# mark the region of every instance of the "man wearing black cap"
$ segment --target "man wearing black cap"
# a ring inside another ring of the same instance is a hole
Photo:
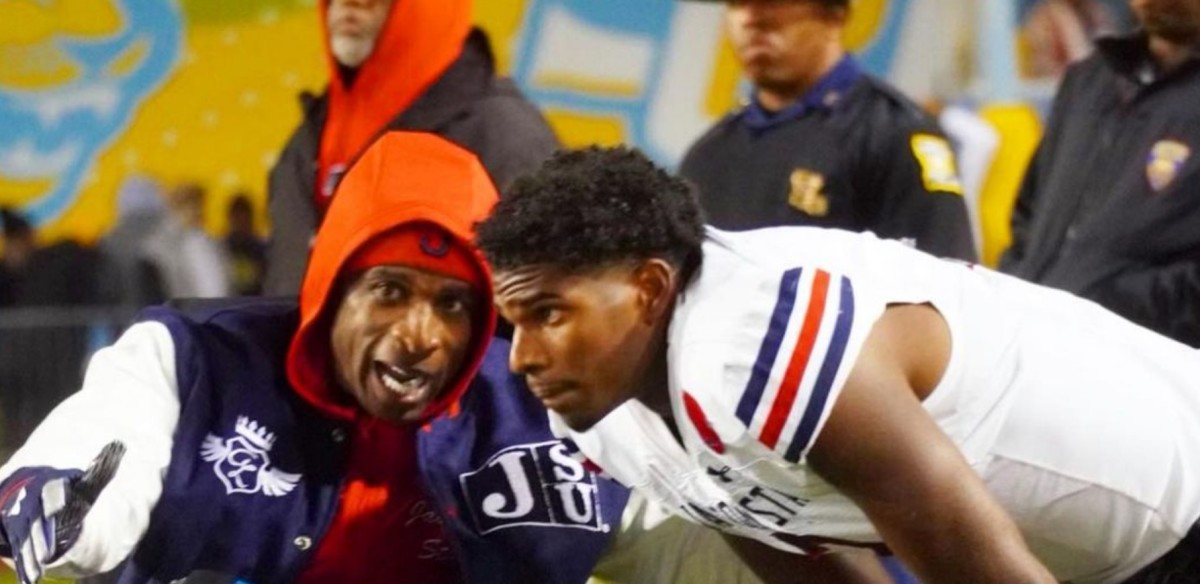
[[[691,147],[681,166],[681,175],[699,187],[701,203],[711,224],[724,229],[739,230],[781,225],[808,225],[872,231],[881,236],[909,241],[932,254],[974,260],[976,256],[952,148],[933,120],[891,86],[864,73],[841,41],[851,6],[850,0],[727,0],[726,31],[754,89],[747,104],[723,118]]]

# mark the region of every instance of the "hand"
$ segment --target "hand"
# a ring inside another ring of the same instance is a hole
[[[0,499],[0,553],[13,559],[15,571],[21,584],[34,584],[42,577],[45,567],[59,557],[75,543],[82,529],[84,519],[101,492],[112,479],[125,453],[125,446],[119,440],[106,444],[85,472],[75,469],[60,470],[43,467],[28,467],[20,469],[6,480]]]

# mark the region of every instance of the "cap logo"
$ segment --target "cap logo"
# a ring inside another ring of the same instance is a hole
[[[425,254],[435,257],[443,257],[450,251],[450,243],[449,238],[443,235],[435,233],[421,233],[419,240],[419,246]]]

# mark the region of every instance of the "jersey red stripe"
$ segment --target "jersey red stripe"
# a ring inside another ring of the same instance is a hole
[[[766,422],[760,435],[760,441],[770,448],[775,448],[784,425],[793,406],[819,331],[825,307],[830,276],[826,271],[818,270],[814,275],[810,300],[800,334]]]

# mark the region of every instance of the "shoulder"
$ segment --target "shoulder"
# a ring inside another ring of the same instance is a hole
[[[487,35],[480,29],[474,29],[468,38],[456,66],[462,68],[461,76],[448,81],[448,88],[453,91],[460,92],[466,100],[469,114],[465,119],[467,123],[482,126],[485,130],[500,133],[506,141],[520,140],[557,143],[548,123],[536,105],[524,95],[511,79],[496,74],[493,52]]]
[[[177,345],[190,347],[218,339],[226,346],[238,346],[250,351],[275,350],[289,343],[298,323],[298,312],[295,300],[288,298],[224,298],[218,299],[176,301],[170,305],[150,307],[140,312],[135,320],[140,323],[156,323],[164,326]]]
[[[698,158],[720,152],[727,147],[729,138],[738,128],[741,108],[737,108],[724,116],[710,127],[690,146],[683,159],[682,166],[687,167],[691,163],[696,162]]]
[[[318,146],[320,131],[326,120],[328,109],[328,95],[326,91],[318,95],[306,91],[300,94],[297,99],[301,112],[301,122],[293,131],[284,146],[280,159],[298,156],[315,150]]]
[[[545,427],[545,415],[544,406],[529,393],[521,376],[510,371],[508,364],[510,341],[499,337],[493,337],[472,380],[468,391],[461,402],[461,408],[489,418],[504,418],[506,422],[519,422],[523,420],[538,419],[540,426]]]
[[[864,118],[876,127],[904,131],[928,131],[941,134],[935,119],[919,105],[888,82],[870,75],[863,75],[859,82],[849,93],[845,107],[847,112],[858,118]]]
[[[1116,74],[1106,57],[1100,51],[1096,51],[1087,57],[1069,66],[1065,72],[1056,94],[1056,100],[1078,96],[1090,100],[1093,96],[1087,95],[1097,90],[1098,85],[1108,86],[1115,79]]]
[[[756,258],[780,256],[779,249],[802,249],[806,246],[853,247],[853,234],[814,229],[806,230],[792,228],[723,235],[705,247],[705,264],[700,275],[687,288],[673,318],[668,360],[676,387],[693,395],[707,411],[732,413],[716,424],[719,433],[746,431],[793,463],[807,450],[853,365],[875,321],[882,315],[885,304],[870,287],[869,276],[853,269],[853,251],[839,253],[784,254],[784,258],[762,261]]]
[[[511,80],[504,78],[496,78],[488,92],[475,101],[472,108],[473,118],[480,124],[493,131],[502,132],[505,138],[511,140],[524,140],[557,144],[557,141],[549,124],[535,104],[523,95]]]
[[[489,385],[507,388],[516,388],[525,389],[521,376],[514,373],[509,369],[508,362],[511,346],[510,341],[500,337],[493,337],[489,343],[475,378],[485,380]]]

